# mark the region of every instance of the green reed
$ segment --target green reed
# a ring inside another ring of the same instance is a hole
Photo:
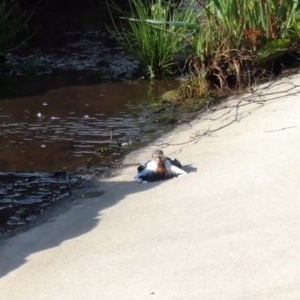
[[[248,73],[253,71],[256,66],[290,51],[294,51],[299,48],[300,42],[300,5],[297,0],[208,0],[205,5],[201,4],[198,10],[198,17],[199,23],[189,41],[193,48],[194,54],[193,63],[191,64],[193,72],[195,65],[205,67],[206,75],[212,77],[217,81],[220,88],[228,87],[228,78],[231,79],[233,86],[239,87],[250,84],[251,78]],[[196,58],[199,60],[195,63]]]
[[[295,26],[300,19],[299,11],[300,5],[297,0],[209,0],[201,13],[205,15],[204,21],[201,25],[199,31],[201,43],[198,47],[202,52],[210,53],[222,49],[226,50],[235,49],[256,53],[262,48],[272,41],[280,39],[289,39],[296,34]],[[279,47],[286,43],[277,43]],[[200,43],[198,37],[196,42]]]
[[[113,22],[114,36],[133,54],[150,77],[173,71],[174,57],[177,53],[184,52],[187,58],[186,65],[190,72],[191,79],[182,89],[183,94],[199,97],[206,92],[208,87],[206,80],[211,81],[216,86],[222,89],[233,88],[242,88],[251,84],[255,80],[252,75],[258,67],[287,52],[299,51],[300,45],[300,4],[298,0],[209,0],[205,1],[195,0],[187,7],[180,3],[176,7],[171,0],[162,1],[156,0],[131,0],[129,12],[125,12],[115,6],[116,11],[121,15],[121,19],[115,18],[115,13],[111,13]],[[199,83],[200,88],[194,92]]]
[[[174,56],[182,50],[185,36],[188,32],[188,28],[187,24],[194,23],[194,15],[192,9],[185,7],[180,3],[175,6],[172,0],[163,1],[159,0],[150,0],[146,1],[140,0],[131,0],[130,5],[129,12],[126,12],[115,5],[112,2],[110,6],[116,10],[111,10],[111,14],[113,22],[113,30],[110,30],[121,43],[139,62],[144,71],[151,77],[172,72],[174,64]],[[116,11],[122,16],[119,20],[115,17]]]

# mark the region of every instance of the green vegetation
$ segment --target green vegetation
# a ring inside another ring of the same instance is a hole
[[[28,39],[33,35],[29,34],[24,38],[28,21],[31,17],[33,12],[26,17],[24,13],[21,8],[18,0],[2,0],[0,3],[0,56],[4,56],[7,52],[15,50],[23,46]],[[23,39],[20,39],[20,34],[23,33]]]
[[[158,75],[170,73],[174,70],[174,56],[182,50],[184,46],[183,42],[188,32],[188,27],[185,25],[195,22],[195,15],[190,7],[184,7],[181,3],[175,7],[172,0],[163,1],[159,0],[131,0],[130,5],[129,12],[125,12],[115,5],[111,4],[111,14],[113,22],[113,28],[112,33],[120,42],[139,62],[144,72],[152,78]],[[114,18],[112,12],[114,8],[116,13],[121,14],[121,18]]]
[[[185,53],[186,61],[186,68],[190,75],[190,80],[181,85],[180,90],[183,98],[200,98],[207,94],[208,89],[217,87],[223,90],[242,88],[260,80],[257,70],[263,68],[272,73],[274,60],[286,53],[291,53],[299,51],[300,45],[300,4],[298,0],[220,0],[192,1],[191,5],[185,8],[181,1],[175,8],[170,0],[165,1],[155,0],[149,1],[133,0],[128,13],[116,8],[122,17],[121,26],[114,19],[114,29],[118,39],[138,60],[143,68],[151,76],[170,72],[175,62],[176,53]],[[192,10],[191,7],[197,7]]]
[[[268,62],[284,53],[295,51],[299,46],[300,5],[297,0],[286,0],[282,1],[274,0],[258,0],[254,1],[244,0],[209,0],[200,13],[201,21],[198,29],[191,40],[194,50],[195,55],[194,59],[198,60],[197,64],[204,64],[208,75],[218,81],[218,86],[222,88],[233,86],[240,87],[250,84],[253,79],[252,75],[258,66],[262,67],[264,63]]]

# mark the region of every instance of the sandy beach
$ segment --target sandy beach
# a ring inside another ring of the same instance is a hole
[[[225,300],[300,299],[300,124],[300,74],[254,87],[250,93],[229,98],[212,110],[207,111],[191,122],[183,124],[144,148],[131,153],[125,158],[123,166],[114,176],[100,181],[60,211],[45,218],[44,222],[16,235],[0,241],[0,299],[11,300],[142,300],[150,299],[169,300]],[[148,159],[154,149],[162,149],[167,156],[179,159],[188,175],[166,181],[142,184],[133,181],[138,163]]]

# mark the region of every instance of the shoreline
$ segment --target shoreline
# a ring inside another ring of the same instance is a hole
[[[0,287],[2,298],[18,300],[36,299],[57,300],[95,299],[136,300],[152,298],[168,300],[227,299],[295,299],[300,293],[298,282],[300,270],[298,231],[300,224],[298,198],[300,172],[298,168],[300,143],[299,135],[300,121],[300,73],[255,87],[252,93],[229,97],[212,111],[203,113],[188,124],[183,124],[147,146],[129,153],[123,160],[123,166],[107,178],[102,178],[83,197],[75,199],[63,212],[53,215],[46,221],[7,239],[0,240]],[[167,156],[179,159],[188,175],[160,182],[140,184],[133,181],[137,164],[148,159],[154,149],[162,149]]]

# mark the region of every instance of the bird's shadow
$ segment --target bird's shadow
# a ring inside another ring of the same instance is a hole
[[[197,172],[197,168],[196,168],[191,165],[184,165],[183,168],[183,170],[187,172],[188,173],[190,173]]]
[[[32,223],[9,236],[0,240],[0,278],[20,267],[28,262],[28,257],[34,253],[47,250],[61,245],[64,241],[72,239],[87,233],[97,226],[101,226],[102,216],[102,211],[117,204],[131,194],[136,194],[143,193],[164,183],[167,180],[162,180],[145,184],[140,184],[133,181],[96,180],[92,180],[82,187],[75,191],[69,200],[64,203],[59,203],[52,209],[49,208],[37,221]],[[196,172],[197,168],[195,168],[190,165],[186,165],[182,167],[187,173]]]

